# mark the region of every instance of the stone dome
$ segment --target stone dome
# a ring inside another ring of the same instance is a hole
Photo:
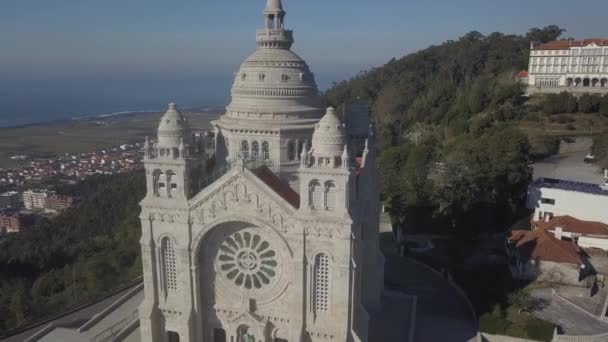
[[[365,102],[358,96],[352,103],[348,109],[347,122],[347,130],[349,135],[354,136],[367,136],[369,132],[370,121],[368,108]]]
[[[232,89],[232,99],[227,111],[244,112],[271,113],[281,114],[293,112],[304,113],[312,111],[319,114],[320,100],[317,86],[313,75],[305,61],[293,52],[289,50],[279,49],[259,49],[245,60],[237,74]]]
[[[281,1],[277,0],[268,0],[265,11],[265,15],[267,23],[264,29],[257,30],[256,36],[257,50],[244,61],[236,74],[231,93],[232,100],[227,109],[227,115],[241,119],[259,120],[260,116],[264,119],[282,120],[289,119],[318,119],[322,116],[321,102],[317,85],[314,76],[306,62],[296,54],[290,50],[293,43],[293,32],[283,28],[283,11]]]
[[[187,144],[190,140],[191,136],[190,129],[187,119],[177,108],[175,104],[171,102],[167,111],[161,119],[158,129],[158,146],[164,148],[179,148],[182,141]]]
[[[316,126],[312,139],[313,156],[318,157],[340,157],[343,153],[346,142],[346,137],[344,125],[336,115],[334,107],[329,107],[326,112],[326,113]]]

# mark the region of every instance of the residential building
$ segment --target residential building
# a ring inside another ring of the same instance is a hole
[[[22,197],[23,202],[25,209],[31,210],[34,209],[44,209],[46,204],[46,200],[49,195],[48,191],[44,190],[28,190],[23,192]]]
[[[542,93],[547,92],[552,93],[564,91],[575,92],[589,92],[608,93],[608,39],[586,39],[582,40],[568,40],[554,41],[544,44],[537,45],[531,44],[528,83],[528,93]]]
[[[583,253],[571,239],[564,239],[560,236],[555,236],[544,228],[533,231],[526,231],[518,230],[512,231],[507,239],[507,250],[511,272],[514,278],[534,280],[543,280],[567,285],[582,286],[586,284],[584,280],[592,268],[588,267],[588,263]]]
[[[13,210],[6,210],[0,212],[0,233],[18,233],[23,229],[31,225],[34,220],[32,215],[28,215],[19,213]]]
[[[608,187],[596,184],[587,183],[547,178],[538,178],[528,188],[527,208],[534,210],[533,221],[547,220],[557,216],[571,216],[577,219],[585,221],[594,221],[608,224]]]
[[[19,193],[15,191],[11,191],[0,194],[0,209],[8,208],[12,208],[17,209],[21,206],[21,197]]]
[[[546,230],[554,234],[554,235],[571,239],[581,248],[596,248],[608,251],[608,225],[600,222],[585,221],[569,216],[556,216],[547,221],[540,221],[534,222],[534,230]]]
[[[62,211],[74,205],[76,201],[76,198],[68,196],[53,195],[46,198],[45,203],[45,209],[49,211],[57,212]]]

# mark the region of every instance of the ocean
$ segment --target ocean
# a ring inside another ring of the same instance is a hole
[[[163,111],[171,101],[183,108],[198,108],[224,106],[230,101],[230,89],[233,79],[232,73],[219,73],[215,75],[195,75],[190,77],[170,78],[156,78],[152,77],[123,79],[117,78],[91,79],[0,80],[0,127],[8,127],[65,120],[134,111]],[[325,77],[319,81],[320,89],[326,89],[335,80],[341,79],[346,75],[334,75],[334,77]]]
[[[229,98],[229,91],[232,80],[227,77],[204,78],[170,79],[133,79],[119,80],[115,79],[47,80],[36,80],[0,81],[0,127],[5,127],[97,116],[101,115],[132,111],[163,111],[169,102],[174,102],[185,108],[225,105]]]

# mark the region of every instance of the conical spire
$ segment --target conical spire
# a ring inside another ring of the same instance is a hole
[[[273,12],[274,13],[281,12],[285,13],[284,12],[281,0],[267,0],[267,3],[264,12],[265,13]]]

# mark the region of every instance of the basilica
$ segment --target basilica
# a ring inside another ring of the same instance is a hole
[[[232,99],[223,116],[212,124],[215,130],[215,151],[205,151],[205,144],[192,137],[187,119],[173,103],[160,121],[157,142],[145,144],[145,163],[148,193],[141,203],[142,238],[141,243],[144,274],[144,299],[139,309],[141,341],[165,342],[182,341],[244,342],[255,341],[369,341],[369,326],[374,314],[381,311],[384,260],[378,245],[379,219],[379,199],[375,133],[365,104],[359,101],[347,105],[342,119],[332,107],[323,110],[314,76],[305,61],[292,51],[293,32],[285,27],[285,12],[280,0],[268,0],[263,13],[264,27],[256,32],[257,50],[244,61],[236,75],[231,93]]]
[[[182,342],[338,342],[413,341],[417,298],[400,292],[384,290],[384,257],[379,248],[380,207],[378,171],[376,167],[376,133],[366,104],[359,99],[345,105],[339,114],[333,107],[323,108],[314,76],[305,61],[292,51],[293,32],[285,28],[285,12],[280,0],[267,0],[263,13],[263,28],[256,32],[257,50],[244,61],[236,74],[231,93],[231,100],[223,116],[213,122],[215,145],[193,135],[187,118],[173,102],[160,120],[156,139],[146,139],[143,151],[147,193],[141,204],[141,253],[143,277],[114,291],[101,299],[14,334],[5,341]]]

